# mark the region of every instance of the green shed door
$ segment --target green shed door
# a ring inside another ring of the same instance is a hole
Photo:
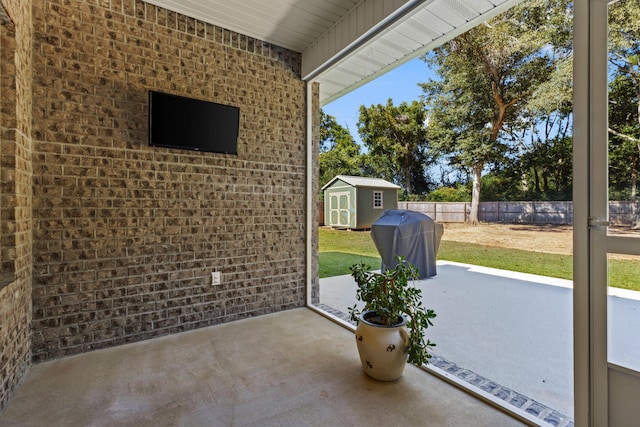
[[[350,192],[342,192],[340,193],[335,193],[331,194],[329,202],[330,226],[345,227],[350,227]]]

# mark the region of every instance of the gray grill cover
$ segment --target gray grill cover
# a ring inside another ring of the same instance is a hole
[[[428,216],[422,213],[408,210],[386,210],[372,225],[371,236],[382,259],[382,269],[394,268],[397,263],[395,259],[396,255],[404,256],[406,260],[418,268],[419,278],[422,279],[436,275],[436,256],[443,230],[442,224],[438,224]]]

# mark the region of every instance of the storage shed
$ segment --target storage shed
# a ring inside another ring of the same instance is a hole
[[[397,209],[398,201],[398,191],[400,187],[383,179],[338,175],[325,185],[322,189],[324,193],[324,212],[325,224],[334,228],[357,229],[369,229],[385,210]]]

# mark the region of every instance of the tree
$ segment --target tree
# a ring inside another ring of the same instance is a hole
[[[368,149],[367,162],[369,169],[372,173],[402,186],[408,194],[422,194],[429,188],[426,172],[427,167],[435,161],[426,138],[424,108],[420,102],[414,101],[410,104],[403,102],[398,106],[393,106],[393,102],[390,98],[385,105],[380,104],[367,107],[361,105],[358,126],[358,130],[363,142]]]
[[[620,188],[621,183],[628,182],[630,189],[629,199],[637,202],[637,180],[640,156],[640,0],[626,0],[612,4],[609,8],[609,59],[611,79],[609,86],[610,91],[609,100],[609,131],[610,152],[609,156],[611,184]],[[636,205],[636,220],[633,228],[640,228],[639,209]],[[627,173],[626,179],[620,175]]]
[[[360,146],[356,143],[348,130],[337,123],[336,118],[325,113],[321,109],[320,136],[319,173],[319,187],[321,188],[333,178],[337,175],[360,175],[362,170],[363,158],[360,152]]]
[[[565,49],[554,47],[554,68],[549,79],[538,86],[516,122],[508,123],[504,130],[511,138],[511,144],[517,154],[517,161],[514,161],[512,167],[520,169],[519,184],[515,184],[521,191],[521,197],[530,200],[571,200],[572,186],[572,140],[571,135],[572,113],[572,71],[571,48]]]
[[[617,199],[637,201],[637,177],[640,166],[640,149],[639,145],[640,127],[637,120],[638,100],[633,81],[624,75],[618,75],[609,83],[609,184],[611,196]]]
[[[571,200],[572,192],[572,164],[573,160],[572,149],[572,138],[559,135],[553,138],[548,138],[542,143],[534,145],[532,149],[522,156],[520,163],[524,172],[522,178],[526,183],[523,194],[527,200]]]
[[[522,171],[523,196],[531,200],[571,200],[572,186],[572,144],[571,131],[573,102],[572,19],[572,4],[566,0],[556,0],[548,5],[548,18],[538,31],[542,38],[550,42],[546,51],[551,60],[552,70],[549,79],[537,86],[517,122],[508,124],[508,131],[513,138],[513,144],[519,152]]]
[[[546,2],[531,2],[522,4],[479,26],[453,39],[422,58],[431,65],[440,79],[421,84],[429,113],[429,132],[437,147],[450,155],[451,162],[470,169],[473,178],[471,211],[469,221],[475,225],[478,221],[478,213],[482,174],[486,166],[502,162],[510,149],[509,138],[503,133],[507,124],[516,122],[537,87],[544,82],[548,81],[553,70],[553,60],[547,53],[545,49],[550,43],[543,30],[549,23],[550,14]]]

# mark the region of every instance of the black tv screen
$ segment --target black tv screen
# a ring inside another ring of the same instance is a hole
[[[149,91],[149,145],[153,146],[174,148],[230,154],[237,154],[237,144],[239,124],[239,108],[221,104],[153,91]]]

